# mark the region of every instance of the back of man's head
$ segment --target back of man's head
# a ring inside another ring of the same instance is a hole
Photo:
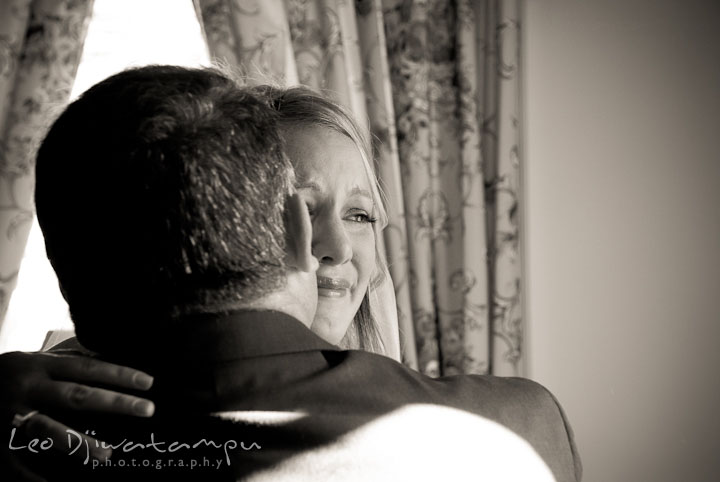
[[[282,209],[291,183],[291,167],[284,154],[272,109],[217,71],[165,66],[153,66],[123,71],[96,85],[66,109],[52,127],[38,152],[35,196],[38,220],[45,236],[47,251],[71,310],[78,337],[88,348],[108,352],[119,335],[151,323],[162,323],[179,315],[231,309],[280,287],[284,279],[285,232]]]

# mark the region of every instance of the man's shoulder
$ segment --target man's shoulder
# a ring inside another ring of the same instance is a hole
[[[548,481],[555,480],[546,464],[528,442],[501,425],[468,412],[434,404],[408,404],[385,413],[372,415],[350,415],[254,413],[243,412],[225,413],[220,415],[238,424],[261,423],[268,430],[275,430],[274,436],[268,437],[262,447],[264,459],[275,461],[256,472],[254,480],[262,481],[289,480],[445,480],[521,480]],[[289,458],[273,451],[273,445],[281,440],[306,449]],[[320,446],[309,446],[308,441],[324,441]]]
[[[528,378],[485,375],[461,375],[436,379],[441,383],[446,383],[450,385],[456,385],[456,390],[469,392],[473,394],[483,393],[483,403],[487,404],[495,401],[500,402],[507,411],[513,409],[523,411],[530,409],[535,410],[558,410],[557,400],[548,389],[539,383]]]
[[[374,379],[376,384],[369,390],[379,392],[387,392],[395,403],[429,403],[462,410],[500,424],[529,442],[550,467],[558,480],[580,480],[582,468],[575,444],[572,430],[561,406],[553,394],[540,383],[526,378],[485,375],[463,375],[435,378],[427,377],[396,362],[377,355],[355,352],[347,358],[357,358],[356,365],[368,367],[369,379]]]
[[[405,388],[429,398],[446,399],[453,405],[462,404],[470,404],[466,408],[487,406],[496,401],[502,401],[505,407],[512,408],[555,407],[557,403],[551,393],[542,385],[530,379],[518,377],[504,377],[489,375],[458,375],[434,378],[425,375],[385,356],[359,351],[346,351],[343,362],[347,363],[359,378],[373,379],[376,383],[384,381],[398,389],[399,396]]]

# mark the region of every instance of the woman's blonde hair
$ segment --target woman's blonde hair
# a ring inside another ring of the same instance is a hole
[[[376,265],[368,289],[354,318],[345,336],[339,344],[344,348],[357,349],[379,353],[385,352],[376,321],[370,309],[369,291],[380,285],[385,276],[386,268],[379,246],[380,236],[388,221],[382,193],[374,171],[371,145],[366,130],[360,128],[349,112],[341,106],[306,87],[281,88],[268,85],[262,85],[252,88],[255,92],[265,97],[279,116],[279,124],[285,128],[315,126],[331,129],[350,138],[359,150],[371,189],[377,221],[374,226],[376,245]]]

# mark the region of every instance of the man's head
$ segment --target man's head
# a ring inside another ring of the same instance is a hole
[[[256,300],[285,288],[287,252],[294,253],[293,236],[288,236],[286,208],[292,182],[292,169],[283,151],[274,113],[264,102],[216,71],[166,66],[153,66],[124,71],[94,86],[68,107],[52,126],[37,155],[36,198],[37,215],[46,240],[47,251],[71,311],[80,340],[90,348],[108,351],[107,342],[139,323],[158,323],[185,314],[224,311],[253,304]]]

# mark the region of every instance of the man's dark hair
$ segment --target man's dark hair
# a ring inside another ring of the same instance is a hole
[[[217,71],[169,66],[150,66],[123,71],[92,87],[66,109],[53,125],[38,152],[35,197],[38,219],[44,234],[48,254],[68,302],[79,340],[93,350],[107,349],[105,342],[129,329],[129,323],[162,323],[179,315],[223,311],[240,306],[279,287],[284,279],[285,230],[282,217],[284,204],[291,182],[291,167],[284,153],[273,110],[256,96]]]

